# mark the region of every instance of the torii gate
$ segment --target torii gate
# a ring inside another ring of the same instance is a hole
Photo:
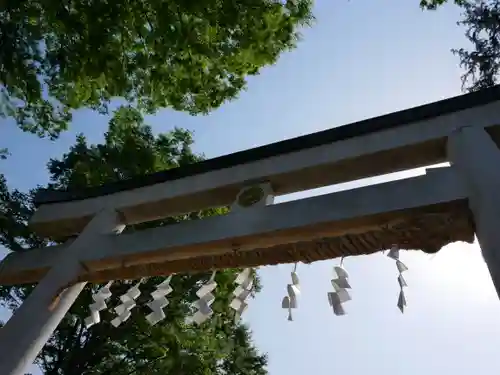
[[[308,135],[165,171],[83,191],[43,191],[37,198],[38,209],[31,220],[31,226],[39,234],[61,239],[77,236],[63,245],[9,254],[0,264],[0,283],[7,285],[39,282],[37,287],[0,332],[0,375],[19,375],[34,359],[87,283],[235,267],[249,267],[301,261],[310,262],[338,257],[373,253],[397,244],[404,249],[420,249],[431,254],[453,241],[472,242],[476,233],[496,289],[500,296],[500,108],[500,86]],[[269,206],[274,196],[440,163],[451,162],[451,167],[429,169],[421,176]],[[139,223],[211,207],[252,207],[232,211],[226,215],[128,234],[119,234],[127,224]]]

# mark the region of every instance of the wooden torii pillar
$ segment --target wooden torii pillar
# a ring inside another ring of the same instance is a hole
[[[67,249],[57,257],[57,264],[53,266],[25,301],[1,330],[0,335],[0,374],[13,375],[23,375],[26,368],[32,364],[43,347],[86,285],[86,282],[80,282],[70,285],[84,270],[79,260],[82,252],[91,247],[99,236],[105,234],[119,234],[124,228],[116,212],[112,210],[106,210],[96,215],[85,229]]]
[[[500,86],[336,128],[322,132],[206,161],[185,169],[176,169],[88,192],[46,192],[31,222],[32,227],[42,235],[65,237],[79,235],[73,243],[10,254],[0,263],[0,284],[40,283],[0,332],[0,375],[22,375],[25,367],[32,362],[87,283],[235,267],[248,267],[301,261],[308,262],[344,256],[374,253],[397,243],[404,248],[435,252],[452,241],[472,242],[476,231],[496,289],[500,293],[500,150]],[[241,190],[265,182],[279,195],[440,163],[451,160],[452,167],[431,169],[421,176],[269,206],[260,206],[222,216],[121,235],[124,226],[216,206],[230,205]]]
[[[469,205],[474,217],[476,235],[498,296],[500,297],[500,149],[484,128],[465,126],[456,130],[448,139],[448,153],[452,166],[456,168],[467,191]]]

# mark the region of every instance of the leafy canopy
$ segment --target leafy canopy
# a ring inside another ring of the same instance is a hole
[[[465,48],[453,49],[452,52],[459,57],[460,62],[460,66],[464,68],[465,72],[462,76],[462,82],[463,88],[467,91],[477,91],[497,84],[500,71],[500,0],[482,0],[478,1],[470,0],[455,0],[453,2],[463,8],[463,17],[457,24],[465,27],[467,40],[471,43],[471,48]],[[435,9],[439,6],[447,2],[447,0],[421,0],[421,6],[426,9]]]
[[[150,114],[162,106],[195,114],[205,113],[236,97],[245,86],[245,76],[258,74],[260,68],[275,63],[281,53],[295,47],[299,35],[297,30],[311,21],[312,0],[158,0],[88,1],[28,0],[0,2],[0,115],[13,117],[22,129],[43,136],[55,137],[69,125],[72,109],[87,107],[106,113],[108,104],[113,97],[122,97]]]
[[[176,275],[172,280],[174,292],[168,296],[170,303],[165,310],[167,318],[151,328],[144,317],[149,311],[145,304],[155,285],[165,279],[160,277],[151,278],[140,284],[142,294],[130,320],[116,329],[108,323],[114,316],[108,311],[101,313],[102,323],[86,329],[82,321],[89,313],[92,292],[98,289],[99,285],[88,285],[70,310],[36,360],[45,375],[152,375],[156,374],[197,375],[266,375],[266,357],[260,354],[251,341],[251,335],[247,327],[234,321],[234,315],[229,306],[236,269],[217,272],[216,300],[213,305],[216,314],[200,328],[185,324],[185,317],[192,312],[191,302],[197,299],[195,292],[210,274]],[[191,151],[192,134],[179,128],[165,134],[155,135],[137,110],[124,106],[115,113],[102,144],[89,145],[84,136],[79,136],[76,142],[65,155],[48,163],[53,186],[68,188],[91,186],[200,161],[201,157]],[[44,246],[49,241],[33,234],[26,224],[33,211],[32,198],[34,192],[26,194],[8,189],[3,177],[0,181],[0,243],[12,251],[22,251],[26,248]],[[0,287],[0,303],[14,310],[25,299],[33,287]],[[194,220],[223,211],[208,210],[149,223],[127,227],[128,232],[146,227],[172,225],[184,220]],[[126,281],[117,281],[112,286],[113,296],[110,306],[117,306],[119,295],[131,287]]]
[[[460,48],[452,50],[460,59],[460,64],[465,70],[462,80],[463,86],[469,91],[475,91],[490,87],[498,83],[498,78],[500,71],[500,2],[496,0],[473,2],[468,2],[463,5],[464,12],[463,19],[458,23],[466,28],[466,36],[472,45],[471,49]]]
[[[443,5],[449,1],[447,0],[420,0],[420,5],[422,9],[433,10],[437,9],[439,6]],[[465,0],[453,0],[453,2],[457,5],[461,6],[467,1]]]

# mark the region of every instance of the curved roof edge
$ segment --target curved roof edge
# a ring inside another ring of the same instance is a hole
[[[202,161],[197,163],[111,183],[96,187],[74,190],[63,190],[43,189],[39,191],[35,197],[35,205],[74,201],[96,197],[134,189],[195,175],[248,163],[271,157],[302,150],[397,127],[410,123],[427,119],[486,104],[500,99],[500,84],[490,88],[395,112],[314,133],[222,156]]]

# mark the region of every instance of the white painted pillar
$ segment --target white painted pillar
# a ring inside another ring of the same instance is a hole
[[[61,256],[57,265],[50,270],[3,328],[0,329],[0,375],[23,375],[26,368],[33,363],[39,353],[87,283],[77,283],[64,290],[62,289],[74,280],[83,270],[79,260],[79,255],[94,244],[97,239],[103,235],[119,234],[125,227],[120,221],[117,213],[113,210],[106,210],[96,215],[83,231]]]
[[[476,234],[486,263],[498,295],[500,298],[500,150],[490,136],[483,128],[473,127],[463,127],[455,131],[448,139],[448,156],[451,163],[462,176],[469,195],[469,206],[473,214],[476,227]]]

